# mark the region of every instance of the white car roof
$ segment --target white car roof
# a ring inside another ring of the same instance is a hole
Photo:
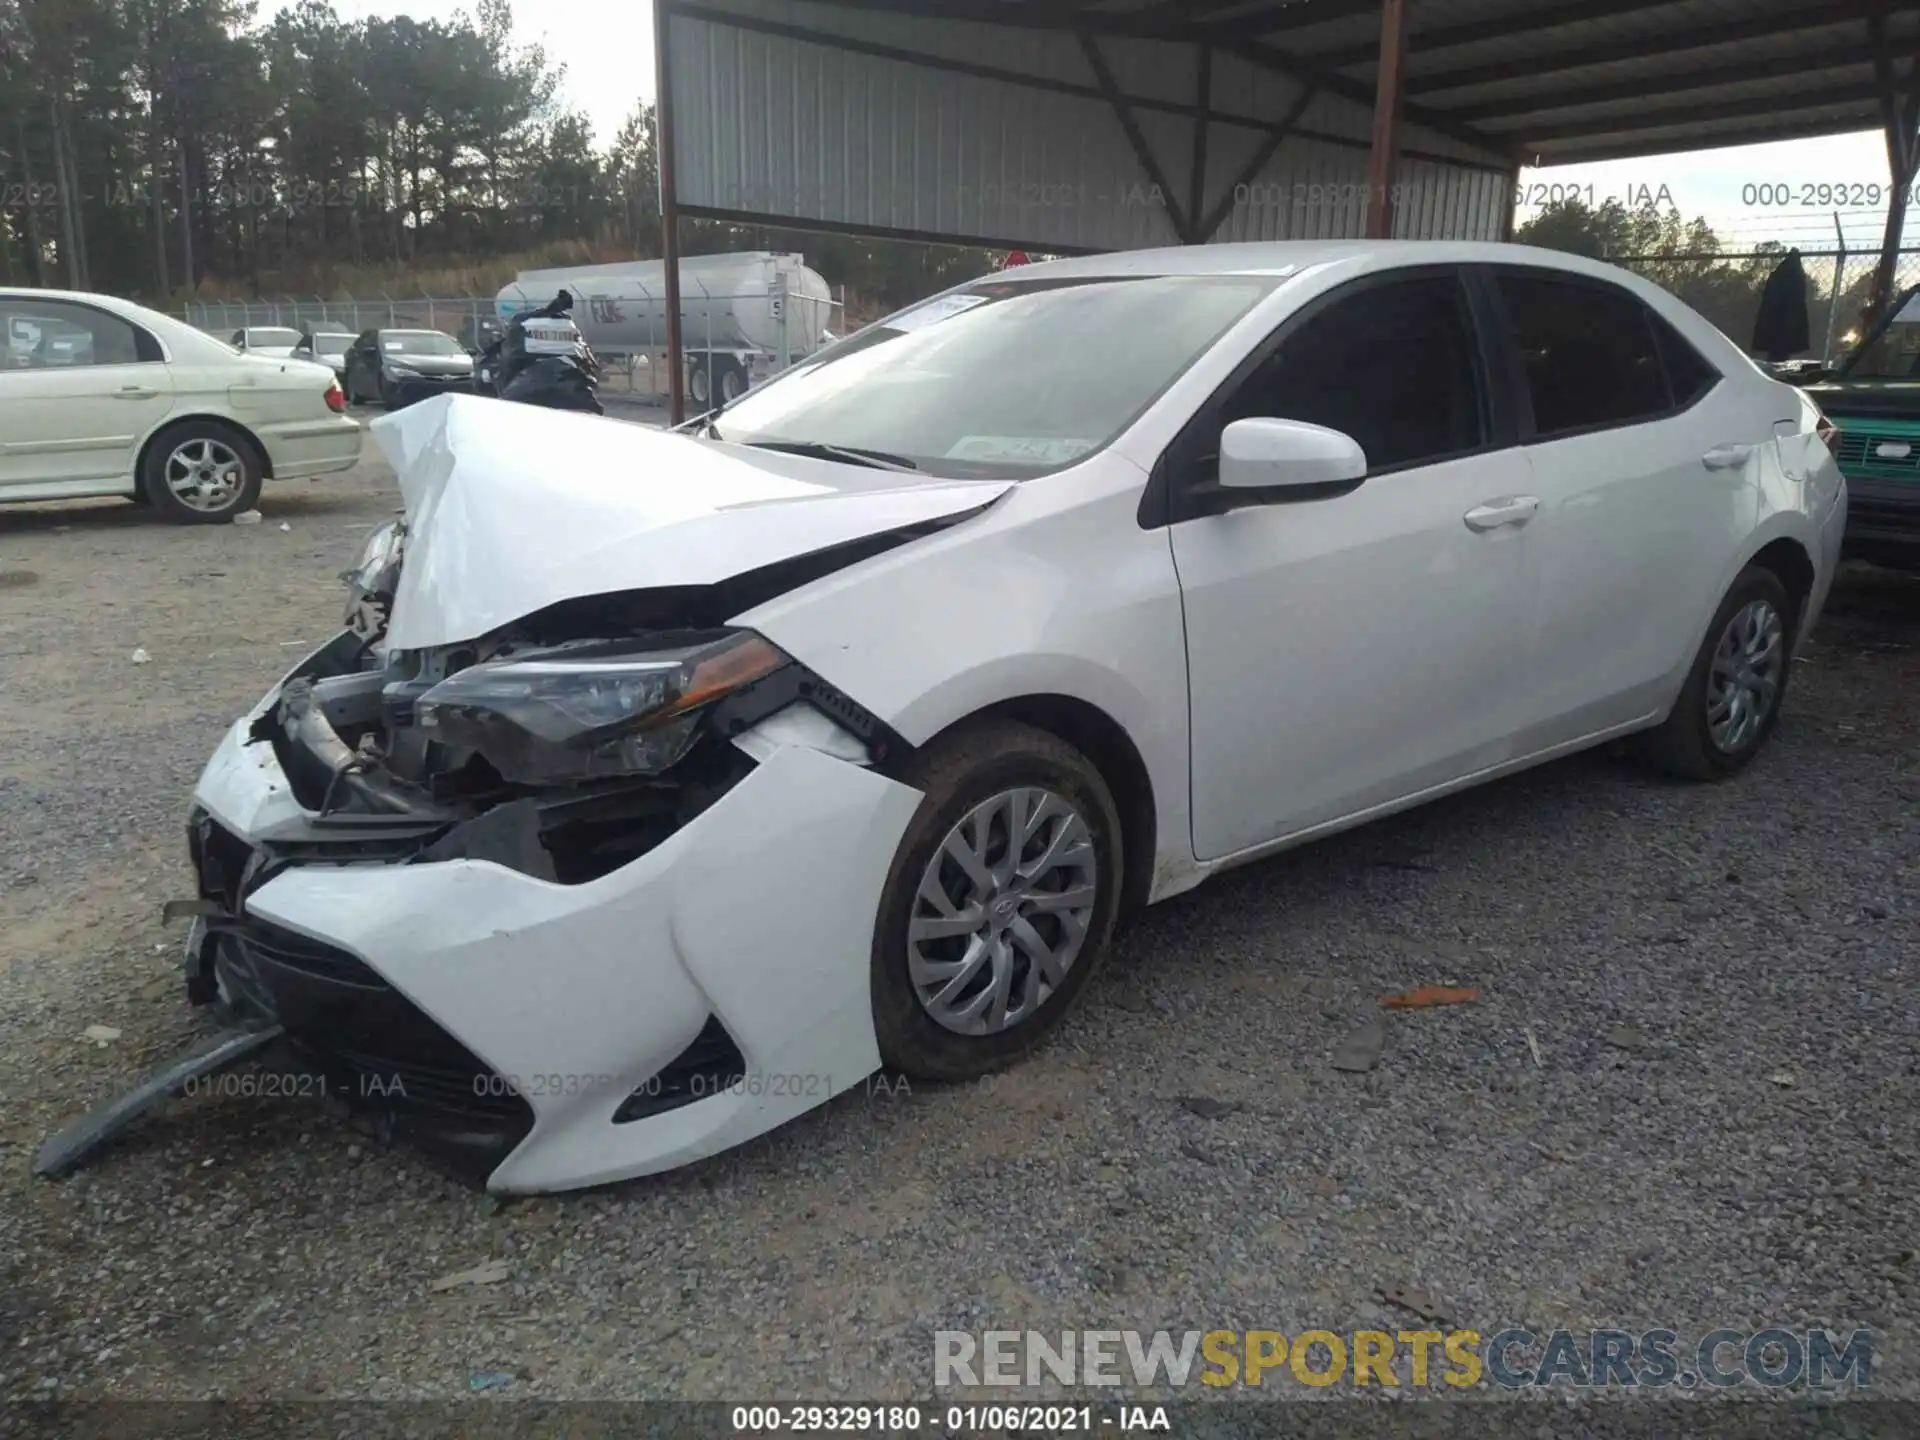
[[[1030,264],[995,273],[1001,278],[1131,275],[1261,275],[1347,261],[1356,272],[1424,264],[1523,264],[1618,280],[1629,273],[1596,260],[1530,245],[1464,241],[1303,240],[1229,243],[1119,251]]]
[[[1723,369],[1743,358],[1744,352],[1690,307],[1659,286],[1623,268],[1595,259],[1533,245],[1472,241],[1306,240],[1212,244],[1122,251],[1036,263],[996,272],[951,288],[955,291],[998,280],[1118,276],[1273,276],[1335,266],[1345,278],[1424,264],[1518,265],[1587,277],[1620,286],[1639,297],[1700,345],[1714,351]]]

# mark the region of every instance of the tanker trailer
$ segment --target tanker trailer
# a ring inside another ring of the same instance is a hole
[[[754,382],[820,349],[831,337],[833,309],[828,283],[797,254],[774,251],[683,257],[680,264],[682,329],[687,391],[694,406],[701,410],[732,400]],[[499,292],[495,306],[503,321],[520,310],[544,304],[562,287],[575,295],[573,317],[587,342],[601,355],[660,354],[666,350],[665,268],[661,260],[527,270]]]

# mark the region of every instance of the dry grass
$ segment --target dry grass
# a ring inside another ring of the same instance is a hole
[[[444,256],[417,263],[391,262],[358,266],[327,264],[305,272],[287,272],[263,277],[257,288],[243,277],[207,276],[187,299],[218,302],[289,298],[337,300],[389,295],[397,299],[421,296],[453,298],[465,295],[490,297],[522,271],[574,264],[610,263],[634,257],[617,246],[573,239],[500,256]]]

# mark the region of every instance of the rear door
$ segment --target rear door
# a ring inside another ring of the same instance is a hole
[[[1486,270],[1490,302],[1508,333],[1520,429],[1541,502],[1533,528],[1546,582],[1542,585],[1528,648],[1533,704],[1523,748],[1537,752],[1647,718],[1670,702],[1670,676],[1693,653],[1735,548],[1752,528],[1752,485],[1768,464],[1775,431],[1760,388],[1734,385],[1636,295],[1612,282],[1545,268],[1497,266]]]
[[[0,487],[46,494],[85,493],[120,484],[131,486],[137,446],[173,407],[173,385],[157,339],[142,328],[120,317],[76,301],[0,293],[0,324],[9,335],[35,333],[39,341],[0,373]],[[90,341],[55,352],[51,341],[55,335],[84,335]]]

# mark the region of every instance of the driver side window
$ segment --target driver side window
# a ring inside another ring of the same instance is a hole
[[[1438,461],[1479,450],[1489,442],[1489,421],[1476,341],[1463,284],[1456,274],[1417,275],[1370,284],[1332,300],[1291,327],[1276,350],[1227,397],[1219,415],[1219,429],[1238,419],[1257,417],[1294,419],[1341,431],[1358,442],[1367,456],[1369,474]],[[1217,467],[1217,429],[1207,467]]]

